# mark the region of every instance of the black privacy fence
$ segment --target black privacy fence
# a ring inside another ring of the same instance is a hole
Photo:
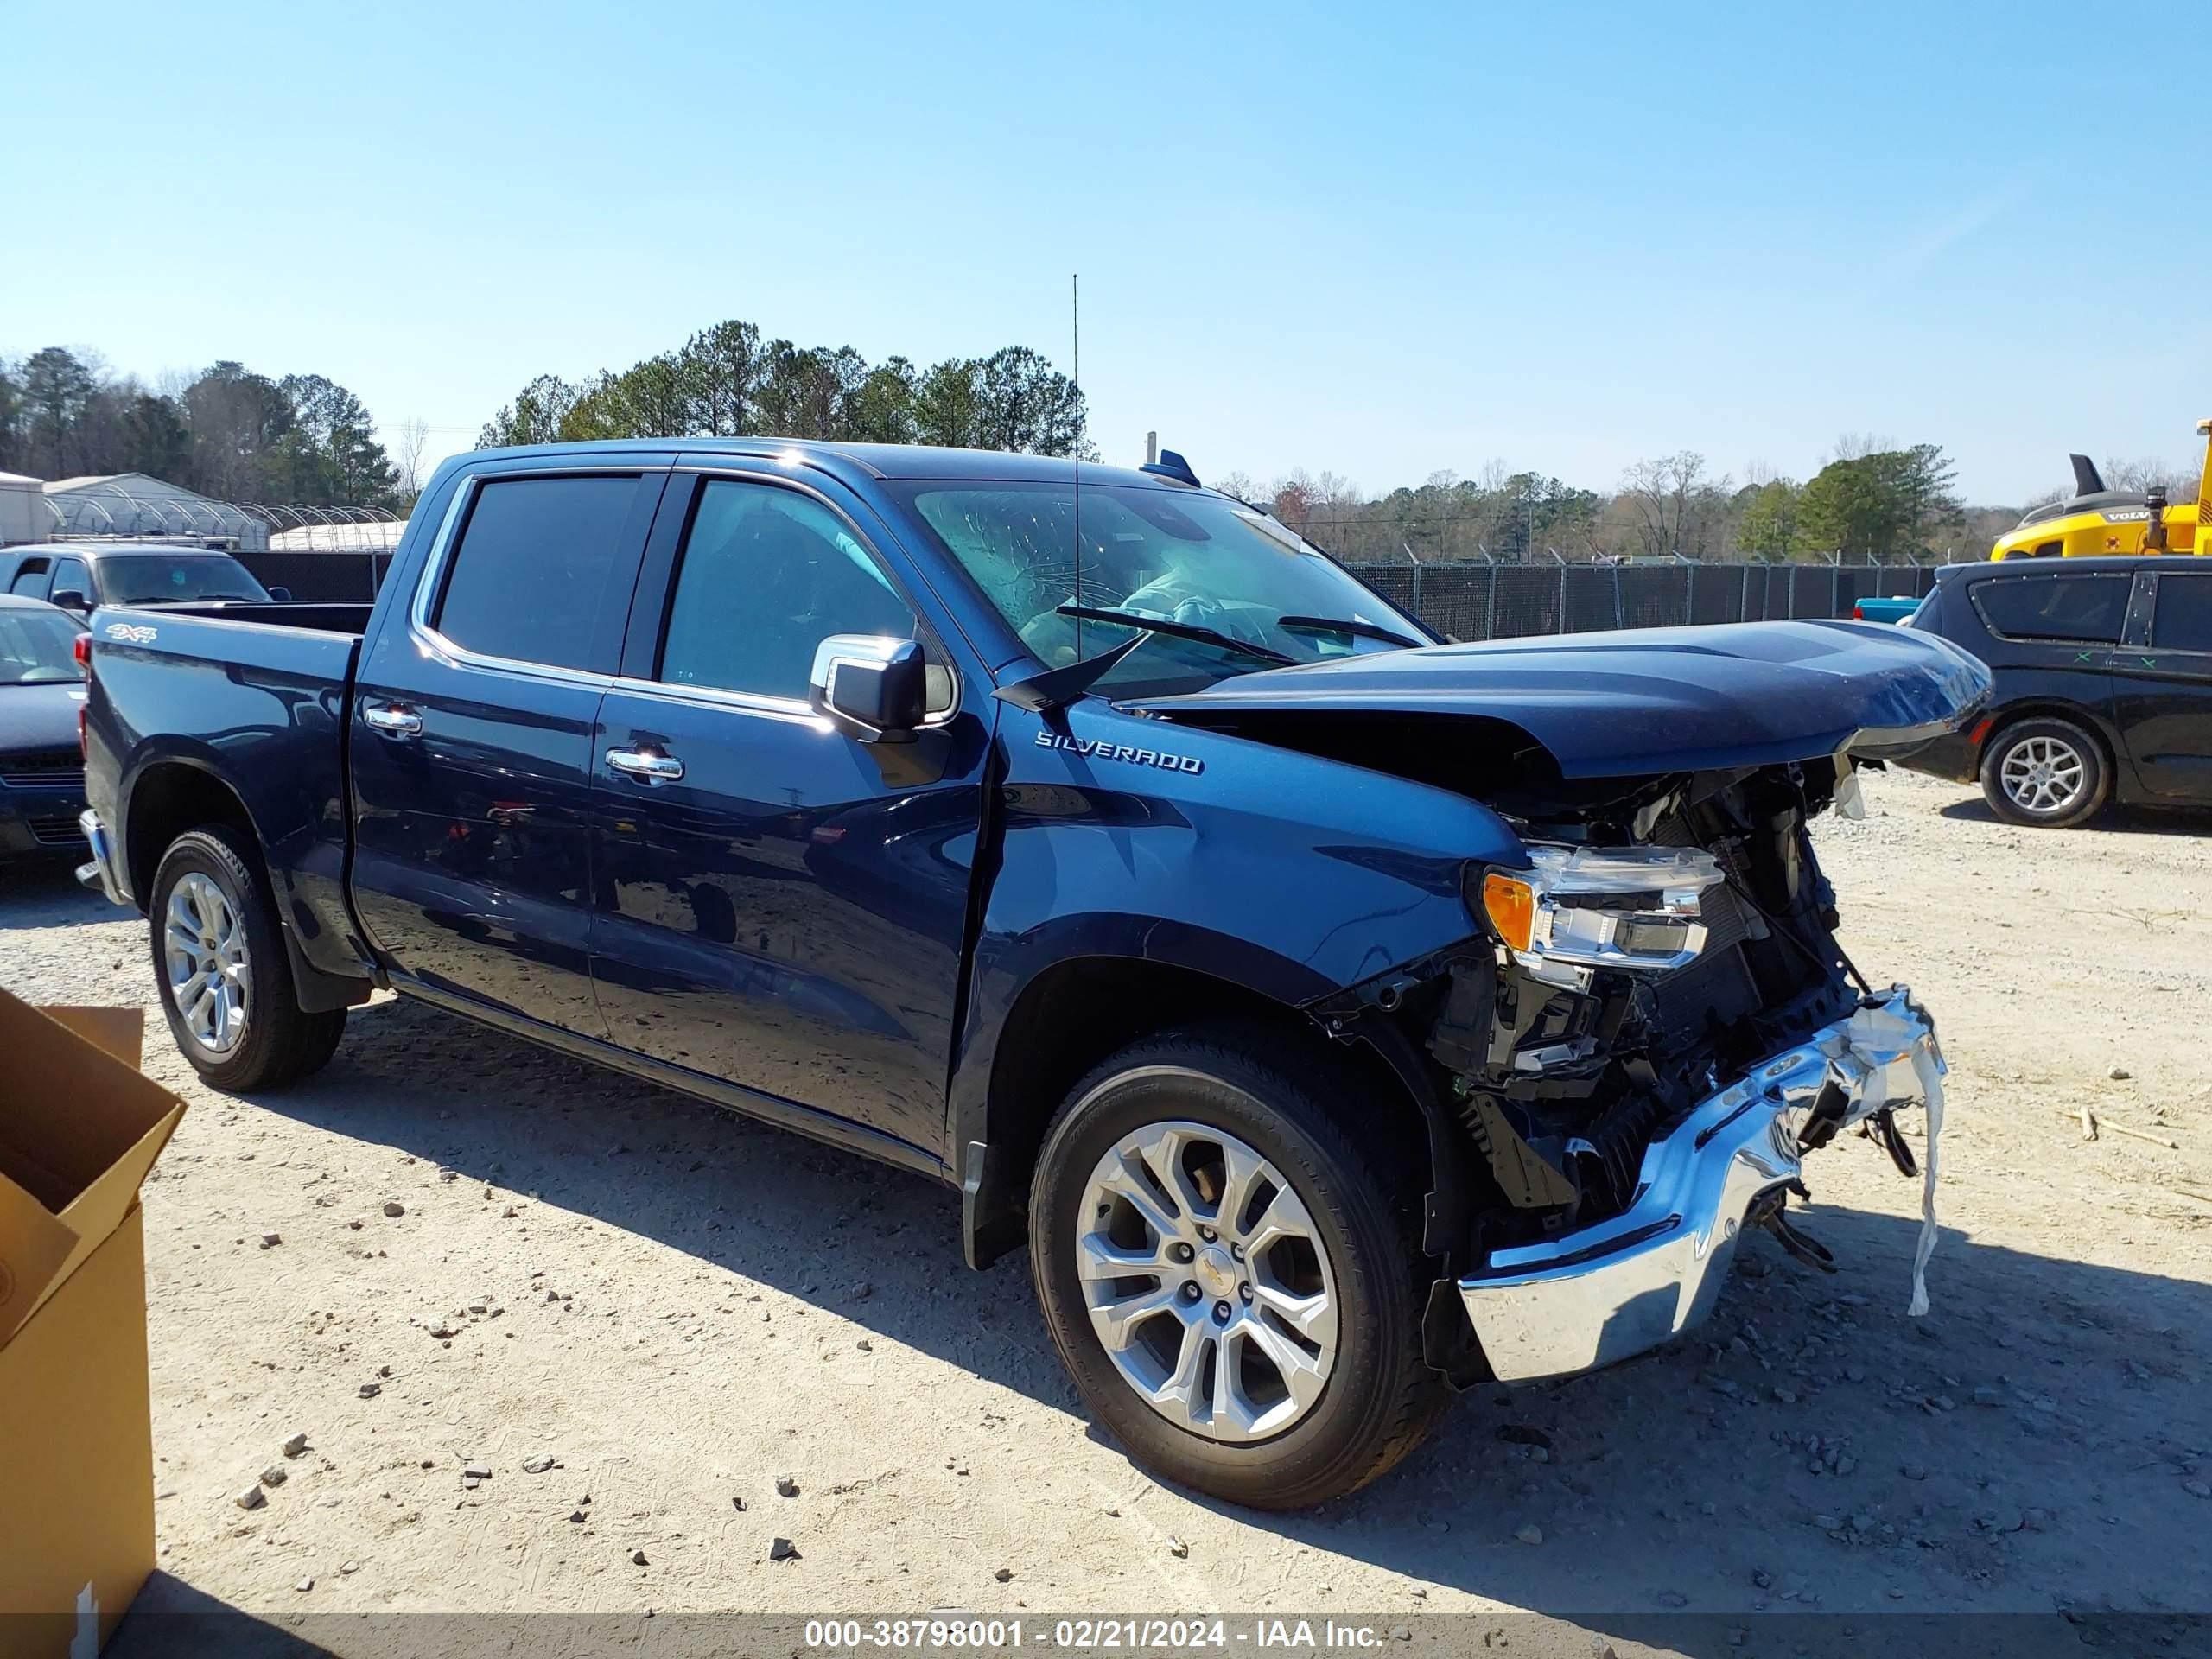
[[[1470,640],[1558,632],[1785,619],[1850,617],[1858,601],[1870,597],[1922,597],[1933,588],[1939,566],[1732,563],[1609,564],[1404,563],[1352,563],[1347,567],[1373,588],[1455,639]],[[285,588],[294,600],[324,602],[373,600],[392,556],[368,551],[242,552],[238,558],[264,586]]]
[[[1876,597],[1922,597],[1933,588],[1940,566],[1684,563],[1661,564],[1354,563],[1347,567],[1370,586],[1455,639],[1473,640],[1548,633],[1801,618],[1849,618],[1859,600]]]

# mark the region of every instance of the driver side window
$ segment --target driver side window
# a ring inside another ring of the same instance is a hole
[[[711,479],[702,486],[674,584],[658,677],[664,683],[706,687],[805,702],[817,646],[832,633],[917,639],[917,617],[840,517],[810,496],[777,486]],[[925,636],[925,649],[932,660],[931,706],[950,706],[949,680]]]

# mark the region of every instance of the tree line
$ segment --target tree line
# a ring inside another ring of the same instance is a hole
[[[1688,449],[1639,461],[1626,469],[1615,489],[1603,493],[1494,462],[1477,479],[1440,472],[1423,483],[1370,498],[1338,474],[1294,473],[1262,486],[1239,474],[1219,480],[1231,493],[1257,500],[1341,557],[1361,560],[1695,558],[1846,559],[1888,563],[1939,558],[2017,516],[2013,509],[1967,509],[1955,488],[1955,468],[1939,446],[1924,443],[1905,447],[1847,436],[1833,458],[1808,482],[1769,474],[1743,483],[1712,471],[1706,456]]]
[[[16,361],[0,358],[0,469],[49,479],[137,471],[226,501],[310,505],[383,506],[404,512],[414,498],[426,433],[419,422],[403,429],[398,461],[385,450],[369,410],[354,393],[320,374],[296,373],[271,378],[228,359],[152,387],[134,375],[110,373],[99,356],[51,346]]]
[[[1845,434],[1812,478],[1801,482],[1754,464],[1744,482],[1713,471],[1706,455],[1688,449],[1641,461],[1626,468],[1615,489],[1601,493],[1492,461],[1477,479],[1438,472],[1423,483],[1371,497],[1338,474],[1294,471],[1264,484],[1239,473],[1209,480],[1270,511],[1341,557],[1357,561],[1676,558],[1917,563],[1982,556],[1994,537],[2015,525],[2022,507],[1965,505],[1955,486],[1955,467],[1941,446]],[[2196,497],[2199,463],[2111,459],[2101,468],[2107,485],[2120,490],[2165,485],[2177,502]],[[2056,486],[2024,505],[2032,508],[2068,493]]]
[[[1084,399],[1075,384],[1033,349],[1014,345],[980,358],[951,358],[925,369],[899,354],[873,364],[850,346],[802,347],[785,339],[764,339],[755,323],[732,319],[698,331],[682,345],[619,371],[607,370],[577,382],[541,374],[484,424],[477,447],[612,438],[769,435],[851,442],[939,444],[1056,455],[1091,453],[1083,437]]]
[[[1739,558],[1902,561],[1978,556],[2019,510],[1962,505],[1952,461],[1940,446],[1846,435],[1813,476],[1802,482],[1754,466],[1741,483],[1688,449],[1637,461],[1606,492],[1493,461],[1473,479],[1446,471],[1375,497],[1336,473],[1292,471],[1264,484],[1238,473],[1213,480],[1350,560]],[[775,435],[838,441],[942,444],[1090,458],[1082,391],[1038,352],[1019,346],[921,367],[899,354],[872,363],[852,347],[801,347],[733,319],[698,331],[677,348],[576,381],[541,374],[482,427],[478,447],[627,437]],[[155,385],[108,370],[98,355],[52,346],[16,360],[0,356],[0,469],[48,477],[139,471],[228,501],[409,508],[419,488],[426,428],[410,421],[387,451],[368,410],[351,391],[316,373],[264,376],[229,359]],[[2196,486],[2196,467],[2110,460],[2103,471],[2113,488],[2165,483],[2183,500]]]

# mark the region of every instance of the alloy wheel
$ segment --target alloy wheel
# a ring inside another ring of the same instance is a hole
[[[1244,1442],[1277,1434],[1300,1421],[1319,1399],[1337,1358],[1338,1318],[1335,1274],[1309,1210],[1279,1169],[1237,1136],[1192,1121],[1147,1125],[1124,1136],[1098,1160],[1088,1180],[1075,1258],[1094,1332],[1123,1380],[1160,1415],[1182,1428],[1217,1442]]]
[[[1999,770],[2000,783],[2007,797],[2024,811],[2043,815],[2060,812],[2076,802],[2085,786],[2088,771],[2084,758],[2073,744],[2056,736],[2037,734],[2022,739],[2005,753]]]
[[[163,923],[163,958],[174,1006],[196,1044],[211,1053],[228,1054],[244,1039],[249,1014],[251,961],[245,924],[218,883],[207,874],[190,870],[171,888]]]

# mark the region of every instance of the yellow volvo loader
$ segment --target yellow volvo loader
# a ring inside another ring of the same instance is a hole
[[[2212,498],[2212,446],[2209,444],[2197,499],[2170,505],[2164,486],[2140,492],[2107,490],[2094,464],[2082,454],[2070,456],[2077,486],[2075,495],[2028,512],[2015,530],[1997,539],[1991,556],[1992,559],[2175,553],[2212,553],[2212,533],[2199,534],[2203,503]],[[2212,439],[2212,419],[2198,423],[2197,435]]]

